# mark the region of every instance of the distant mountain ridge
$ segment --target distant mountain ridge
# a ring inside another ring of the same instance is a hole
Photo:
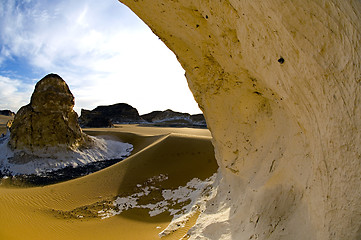
[[[146,126],[178,127],[185,127],[206,128],[207,126],[203,114],[199,114],[191,115],[187,113],[176,112],[169,109],[164,111],[154,111],[140,116],[137,109],[125,103],[118,103],[113,105],[103,106],[99,106],[92,110],[81,109],[81,115],[79,118],[79,123],[81,127],[110,127],[114,124],[140,124]]]
[[[191,115],[187,113],[176,112],[169,109],[168,109],[164,111],[154,111],[150,113],[142,115],[141,114],[141,118],[145,120],[150,124],[157,126],[167,125],[172,126],[179,127],[177,126],[196,127],[206,127],[206,122],[204,117],[203,114],[199,114]]]
[[[0,115],[9,116],[13,117],[14,115],[15,117],[15,113],[10,110],[0,110]]]

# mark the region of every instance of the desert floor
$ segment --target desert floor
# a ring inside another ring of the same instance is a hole
[[[84,129],[85,132],[91,135],[101,135],[133,144],[134,149],[130,157],[120,162],[102,170],[87,176],[48,186],[20,188],[8,184],[6,179],[2,179],[0,187],[0,240],[33,239],[41,240],[46,239],[104,239],[108,240],[117,239],[129,239],[136,240],[159,239],[158,234],[168,225],[172,218],[167,212],[150,218],[147,209],[131,209],[109,218],[103,219],[98,217],[97,212],[108,206],[118,195],[128,195],[136,191],[138,185],[147,184],[151,178],[162,175],[166,175],[168,179],[157,183],[160,189],[175,189],[185,184],[195,177],[204,180],[217,171],[217,166],[210,134],[207,129],[141,127],[133,125],[118,125],[114,128],[100,129]],[[194,216],[184,227],[161,239],[180,239],[196,220]]]
[[[0,115],[0,135],[3,134],[7,133],[6,132],[6,124],[9,120],[13,120],[13,117],[6,116],[2,115]]]

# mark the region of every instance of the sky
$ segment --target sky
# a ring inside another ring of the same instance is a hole
[[[184,75],[184,71],[174,55],[131,10],[116,0],[5,0],[1,0],[0,5],[0,109],[9,109],[15,112],[22,106],[28,104],[36,83],[48,73],[55,73],[61,76],[67,83],[75,98],[75,110],[80,114],[80,108],[91,110],[100,105],[108,105],[118,103],[127,103],[138,109],[140,114],[148,113],[154,110],[162,110],[171,109],[175,111],[186,112],[193,114],[201,113],[189,89]]]

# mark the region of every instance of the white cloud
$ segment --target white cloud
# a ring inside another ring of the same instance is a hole
[[[14,56],[23,58],[32,66],[48,73],[52,72],[57,73],[67,82],[76,98],[76,109],[79,113],[80,108],[92,108],[101,104],[112,104],[118,102],[126,102],[137,108],[142,114],[154,110],[164,110],[168,108],[179,111],[187,111],[191,113],[200,112],[188,88],[183,71],[175,57],[151,31],[148,27],[124,6],[116,1],[112,0],[80,0],[75,1],[69,0],[56,1],[46,0],[35,0],[24,3],[19,7],[15,1],[5,0],[0,5],[0,22],[4,20],[1,26],[0,38],[2,43],[0,60]]]
[[[27,105],[25,104],[29,103],[31,94],[34,88],[34,86],[28,84],[24,84],[22,81],[15,79],[11,79],[6,77],[0,76],[0,101],[2,109],[9,109],[16,112],[20,106]]]

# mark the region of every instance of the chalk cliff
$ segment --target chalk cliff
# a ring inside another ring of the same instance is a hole
[[[190,232],[193,239],[361,239],[361,186],[360,182],[361,162],[361,94],[360,90],[361,74],[360,58],[361,54],[361,2],[349,0],[318,1],[314,0],[290,1],[271,0],[257,1],[230,0],[222,1],[193,0],[185,1],[161,0],[120,0],[146,22],[153,31],[175,54],[185,70],[189,86],[203,111],[212,134],[221,177],[218,186],[218,194],[210,203],[206,211],[200,215],[196,225]]]

